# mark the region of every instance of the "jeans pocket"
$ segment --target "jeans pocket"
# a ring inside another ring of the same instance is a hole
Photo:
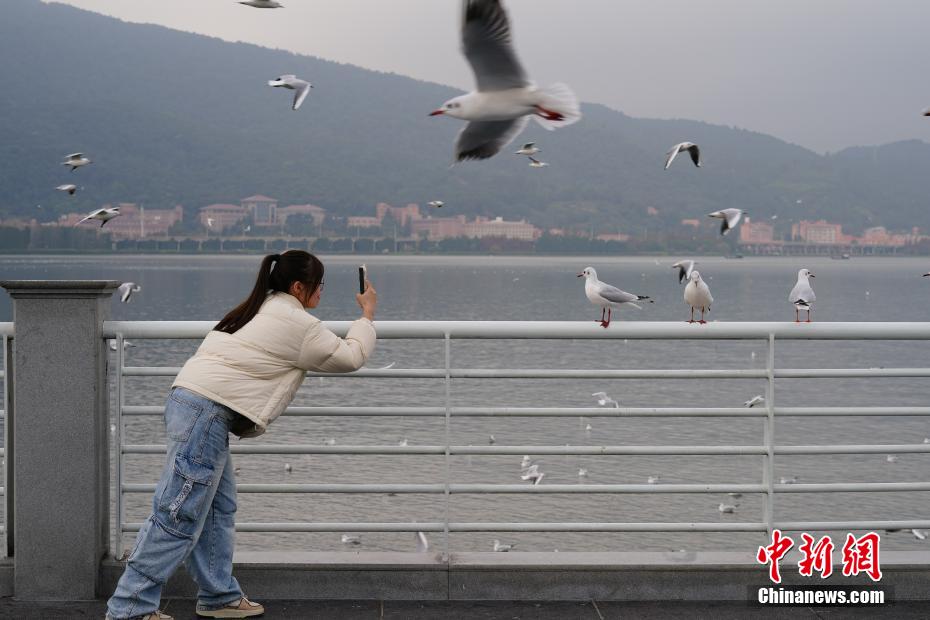
[[[186,397],[175,388],[170,394],[166,404],[165,419],[168,439],[177,442],[187,442],[196,423],[203,410],[202,404]]]
[[[212,465],[191,460],[181,454],[175,458],[173,471],[159,499],[158,506],[167,527],[174,529],[187,536],[192,536],[195,532],[199,521],[205,508],[206,500],[213,484],[214,472]]]

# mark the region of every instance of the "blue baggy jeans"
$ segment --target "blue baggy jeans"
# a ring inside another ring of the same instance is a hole
[[[240,414],[183,388],[172,388],[165,407],[165,419],[167,430],[167,461],[154,495],[152,513],[142,526],[115,592],[107,604],[109,618],[124,619],[142,616],[158,610],[163,586],[182,562],[199,587],[198,604],[210,608],[219,608],[238,601],[243,594],[237,581],[232,575],[236,497],[235,475],[229,453],[229,424]]]

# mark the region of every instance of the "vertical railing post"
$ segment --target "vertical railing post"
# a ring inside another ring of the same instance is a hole
[[[38,281],[0,281],[12,298],[15,329],[12,367],[15,390],[15,420],[9,440],[16,449],[7,465],[13,469],[13,533],[14,597],[23,600],[92,600],[97,598],[101,561],[109,550],[110,509],[109,424],[107,373],[108,349],[103,334],[103,324],[109,317],[112,294],[119,281]]]
[[[118,559],[122,559],[123,489],[122,463],[123,395],[124,340],[122,334],[117,334],[116,343],[116,360],[117,364],[116,373],[116,398],[117,404],[115,418],[114,444],[115,472],[116,479],[115,486],[115,543],[113,556]]]
[[[450,501],[451,456],[450,452],[451,442],[451,345],[450,334],[446,332],[444,336],[445,399],[445,417],[444,442],[445,446],[444,481],[443,555],[442,562],[450,563],[450,543],[449,539]]]
[[[13,542],[15,525],[14,518],[14,470],[12,466],[14,455],[14,437],[13,426],[14,422],[13,381],[13,368],[12,342],[8,336],[3,337],[4,394],[4,454],[3,458],[4,512],[5,521],[4,530],[4,556],[13,558],[14,552]]]
[[[774,419],[775,379],[774,375],[775,357],[775,334],[770,332],[768,341],[767,360],[766,408],[767,414],[764,424],[764,443],[766,450],[763,473],[763,483],[766,488],[766,493],[763,504],[763,519],[766,525],[770,538],[773,530],[775,497],[774,488],[774,440],[775,428]]]

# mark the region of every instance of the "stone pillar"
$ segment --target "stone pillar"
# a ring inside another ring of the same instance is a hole
[[[0,281],[13,299],[14,327],[14,350],[13,369],[15,417],[11,436],[6,437],[15,447],[12,454],[13,496],[13,525],[14,597],[23,600],[95,600],[100,562],[107,550],[109,539],[109,502],[107,345],[102,336],[103,321],[108,319],[111,297],[119,281]]]

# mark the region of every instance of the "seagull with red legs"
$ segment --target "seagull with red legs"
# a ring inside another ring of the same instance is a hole
[[[455,161],[490,158],[506,146],[522,132],[531,117],[548,130],[574,123],[581,118],[579,103],[573,92],[565,84],[555,84],[546,88],[539,88],[529,79],[513,47],[508,16],[500,0],[463,0],[462,24],[461,28],[462,50],[475,75],[476,90],[449,100],[429,116],[444,115],[470,122],[459,133],[455,147]]]
[[[809,279],[816,277],[807,269],[801,269],[798,273],[798,279],[796,284],[789,295],[789,302],[795,306],[796,312],[796,323],[800,322],[799,313],[802,309],[807,311],[807,323],[811,322],[811,311],[812,305],[816,298]]]
[[[684,290],[684,301],[691,306],[691,315],[689,323],[695,323],[694,314],[695,308],[700,308],[701,312],[700,324],[705,324],[704,313],[709,310],[713,302],[713,298],[707,285],[702,279],[700,273],[696,270],[692,270],[690,276],[689,281]]]
[[[595,268],[587,267],[577,277],[585,277],[585,293],[591,303],[602,308],[602,315],[599,321],[602,327],[606,328],[610,325],[612,309],[619,308],[623,305],[631,305],[637,308],[643,309],[634,302],[643,301],[654,303],[649,297],[626,292],[598,280]]]

